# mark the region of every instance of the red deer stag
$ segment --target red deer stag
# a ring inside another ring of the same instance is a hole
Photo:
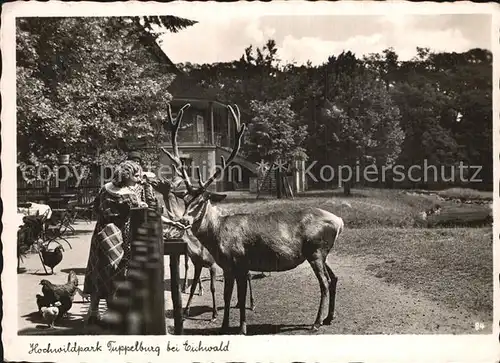
[[[187,192],[184,198],[186,205],[184,216],[180,221],[185,224],[208,250],[224,272],[224,311],[222,330],[228,331],[230,304],[235,279],[237,283],[238,301],[246,301],[247,277],[250,270],[263,272],[291,270],[307,260],[311,266],[319,282],[321,293],[319,308],[312,329],[317,331],[322,324],[330,325],[334,317],[337,278],[326,262],[326,258],[343,228],[343,219],[329,212],[315,208],[275,211],[259,211],[257,206],[253,214],[222,215],[219,209],[211,204],[211,200],[220,199],[220,195],[207,191],[208,186],[223,172],[236,156],[241,146],[241,140],[245,130],[245,124],[240,124],[240,111],[229,106],[235,125],[236,134],[234,147],[227,162],[221,157],[222,168],[217,168],[214,174],[205,182],[201,181],[201,174],[198,168],[199,187],[194,187],[188,177],[185,166],[180,159],[176,143],[172,136],[173,155],[166,150],[162,149],[175,163],[177,173],[183,177]],[[240,334],[246,334],[246,311],[244,303],[240,308]],[[322,322],[321,318],[327,299],[329,295],[328,314]]]
[[[193,282],[191,287],[189,297],[184,312],[184,317],[188,317],[191,303],[197,285],[199,285],[200,296],[202,293],[201,274],[202,268],[208,268],[210,272],[210,289],[212,296],[213,307],[212,320],[216,319],[218,315],[215,298],[215,287],[217,267],[214,259],[210,253],[191,232],[188,228],[182,237],[187,243],[187,253],[185,256],[185,276],[183,286],[183,292],[187,291],[187,278],[189,267],[188,261],[191,260],[195,268]],[[162,178],[157,178],[150,181],[154,188],[162,195],[164,203],[164,209],[162,219],[166,224],[171,224],[182,217],[185,211],[185,203],[182,197],[186,194],[172,191],[179,186],[179,182],[174,183]],[[168,127],[172,132],[172,141],[174,149],[177,149],[176,136],[184,111],[190,105],[188,104],[182,108],[177,116],[173,118],[170,105],[168,105]],[[248,281],[250,296],[250,307],[253,311],[255,307],[251,284],[251,277],[249,273]],[[184,174],[179,174],[184,178]]]

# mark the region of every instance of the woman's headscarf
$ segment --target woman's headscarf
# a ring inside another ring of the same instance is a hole
[[[112,182],[115,186],[120,187],[124,186],[135,174],[143,172],[139,164],[135,162],[130,160],[126,160],[121,163],[115,168],[113,176]]]

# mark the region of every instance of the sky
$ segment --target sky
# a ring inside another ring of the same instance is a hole
[[[251,45],[261,47],[270,37],[276,41],[278,50],[278,58],[284,63],[304,64],[309,60],[315,65],[324,63],[329,56],[350,50],[359,57],[384,50],[392,46],[402,60],[407,60],[416,55],[416,47],[428,47],[433,51],[463,52],[475,47],[491,49],[491,16],[481,14],[447,14],[445,15],[408,15],[386,16],[364,15],[326,15],[322,16],[278,15],[255,17],[217,17],[196,18],[198,23],[175,34],[169,33],[160,38],[160,45],[174,63],[182,63],[189,62],[197,64],[232,61],[240,58],[245,48]]]

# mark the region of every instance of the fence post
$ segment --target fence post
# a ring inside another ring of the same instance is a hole
[[[151,335],[166,335],[165,317],[163,252],[163,241],[160,215],[157,211],[134,207],[131,211],[131,231],[132,239],[130,247],[130,258],[126,281],[117,283],[117,291],[109,306],[110,313],[103,325],[114,334]]]

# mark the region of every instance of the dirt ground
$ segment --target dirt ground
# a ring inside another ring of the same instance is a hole
[[[430,334],[452,334],[491,333],[491,322],[486,322],[484,316],[478,316],[465,310],[451,309],[417,294],[391,284],[387,284],[365,271],[365,266],[372,262],[365,259],[346,257],[338,258],[332,253],[327,260],[339,279],[336,303],[336,317],[331,326],[322,326],[318,332],[311,332],[310,327],[315,318],[319,302],[319,286],[310,266],[306,263],[291,271],[283,272],[252,281],[256,307],[254,312],[247,310],[248,334]],[[219,311],[219,318],[214,324],[206,320],[211,319],[209,282],[205,281],[205,294],[201,297],[196,296],[190,313],[191,317],[185,324],[185,334],[217,334],[222,318],[222,310]],[[231,309],[231,325],[236,334],[239,321],[239,310]],[[220,310],[222,307],[222,296],[223,283],[218,282],[217,299]],[[485,328],[479,332],[475,328],[475,323],[485,323]],[[233,298],[233,307],[236,303],[235,292]]]
[[[420,294],[382,281],[366,270],[366,266],[373,263],[373,259],[345,256],[339,257],[333,251],[327,261],[339,279],[336,304],[336,317],[331,326],[322,326],[318,332],[309,331],[316,315],[319,302],[319,285],[307,262],[291,271],[277,273],[261,278],[257,275],[252,282],[256,306],[255,312],[247,309],[248,334],[430,334],[454,334],[491,333],[492,327],[486,316],[480,316],[472,312],[453,308],[428,299]],[[65,283],[69,270],[75,270],[82,285],[93,225],[81,222],[76,225],[77,234],[69,239],[73,249],[66,248],[63,260],[56,268],[53,276],[46,276],[38,255],[30,255],[21,265],[27,269],[25,273],[18,274],[18,330],[28,331],[32,334],[47,334],[46,328],[37,310],[35,295],[41,293],[40,280],[46,278],[55,283]],[[223,310],[222,294],[223,290],[222,274],[219,270],[216,293],[219,316],[215,322],[211,322],[211,298],[208,269],[202,272],[203,296],[194,295],[189,318],[184,322],[185,334],[219,334]],[[61,333],[68,329],[83,329],[83,319],[88,308],[88,302],[82,302],[77,294],[69,317],[56,328]],[[173,327],[168,258],[165,256],[165,305],[167,325],[171,331]],[[235,334],[239,323],[239,310],[232,308],[230,324]],[[484,329],[476,330],[476,323],[484,323]],[[232,307],[236,304],[236,294],[234,290]],[[189,296],[183,293],[183,306]],[[182,261],[181,266],[181,278],[185,275]],[[191,265],[189,275],[192,279],[193,269]]]

